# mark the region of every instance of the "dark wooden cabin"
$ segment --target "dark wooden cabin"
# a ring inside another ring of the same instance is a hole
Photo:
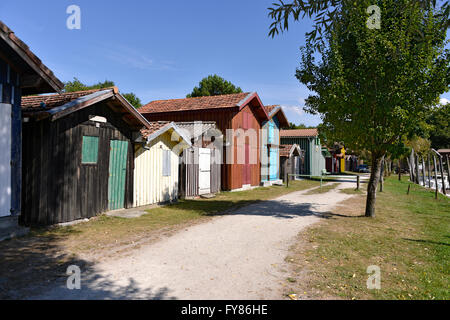
[[[260,151],[261,147],[260,130],[263,122],[270,120],[257,93],[253,92],[192,98],[153,101],[140,108],[140,112],[150,121],[173,121],[177,122],[190,121],[215,121],[217,127],[224,136],[223,163],[221,167],[221,180],[222,190],[234,190],[251,186],[259,186],[261,179]],[[227,129],[234,129],[234,136],[227,136]]]
[[[18,227],[18,219],[21,214],[22,164],[22,134],[21,99],[22,95],[58,92],[63,88],[63,84],[30,50],[7,26],[0,21],[0,126],[1,132],[0,147],[2,151],[0,158],[0,240],[23,234],[26,230]]]
[[[175,122],[176,126],[182,131],[187,138],[191,139],[192,146],[184,150],[181,156],[179,168],[179,193],[180,197],[189,198],[205,195],[214,194],[220,192],[221,184],[221,170],[222,148],[214,143],[224,138],[218,134],[215,122]]]
[[[133,184],[134,142],[140,135],[139,130],[148,126],[148,122],[118,92],[116,87],[105,89],[84,91],[47,96],[34,96],[22,98],[22,111],[24,120],[23,131],[23,179],[24,187],[22,193],[23,208],[22,223],[26,225],[48,225],[92,217],[106,211],[131,207],[133,203]]]
[[[304,158],[305,153],[301,150],[299,145],[296,144],[292,145],[280,145],[280,175],[284,182],[289,178],[289,180],[294,180],[297,178],[294,176],[287,177],[288,174],[303,174],[304,168],[305,156]]]

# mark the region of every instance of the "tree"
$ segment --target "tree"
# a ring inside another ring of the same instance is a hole
[[[388,153],[393,153],[400,145],[403,137],[416,129],[426,114],[444,92],[448,91],[450,52],[445,47],[449,12],[448,7],[436,8],[431,1],[397,0],[381,0],[376,2],[381,10],[381,29],[369,28],[366,24],[369,17],[367,10],[372,1],[362,0],[357,1],[342,0],[338,1],[308,1],[334,4],[332,18],[320,32],[318,36],[308,38],[306,46],[302,50],[302,62],[296,73],[296,78],[313,93],[306,99],[305,111],[321,116],[323,123],[321,127],[329,141],[343,141],[348,148],[356,150],[367,149],[371,153],[372,166],[367,195],[365,215],[369,217],[375,217],[376,192],[382,162]],[[298,13],[314,13],[324,11],[320,9],[311,10],[311,6],[303,10],[300,5]],[[293,1],[298,5],[304,1]]]
[[[243,92],[241,88],[234,85],[230,82],[215,74],[204,78],[199,82],[199,86],[194,88],[192,92],[186,96],[189,98],[193,97],[210,96],[221,95],[226,94],[241,93]]]
[[[100,89],[114,87],[115,83],[112,81],[106,80],[103,82],[99,82],[95,84],[91,85],[87,85],[83,83],[78,79],[74,77],[73,81],[69,81],[64,83],[64,87],[63,92],[71,92],[91,90],[96,89]],[[130,104],[134,106],[136,109],[142,106],[141,100],[133,93],[125,93],[121,95],[127,99]]]
[[[306,126],[305,124],[301,123],[297,125],[297,124],[290,122],[289,125],[289,129],[306,129],[317,128],[313,126]]]
[[[121,95],[130,102],[131,106],[132,105],[137,109],[141,107],[142,106],[142,102],[141,102],[140,98],[139,98],[133,93],[126,93]]]
[[[449,121],[450,109],[450,103],[443,105],[439,105],[432,109],[427,117],[426,122],[430,127],[428,131],[429,133],[429,138],[431,141],[431,146],[435,149],[450,148],[450,125]]]

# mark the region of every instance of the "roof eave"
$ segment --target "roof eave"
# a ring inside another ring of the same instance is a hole
[[[17,43],[22,43],[25,45],[9,28],[0,21],[0,27],[3,27],[3,32],[0,32],[0,37],[15,53],[31,70],[36,74],[33,75],[34,79],[37,75],[41,80],[31,82],[29,85],[22,90],[24,94],[47,93],[52,92],[61,92],[65,85],[54,75],[52,71],[45,66],[42,62],[38,63],[36,62],[41,60],[35,56],[31,51],[29,51],[33,58],[28,55]],[[42,79],[46,85],[41,85],[41,81]],[[8,31],[4,31],[6,27]]]
[[[151,134],[147,137],[147,144],[151,143],[152,141],[161,135],[172,129],[176,132],[189,147],[192,145],[189,138],[185,135],[185,134],[174,122],[170,122],[161,128],[157,130]]]

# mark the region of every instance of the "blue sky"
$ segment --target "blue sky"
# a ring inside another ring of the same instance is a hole
[[[270,23],[267,9],[274,0],[205,0],[179,1],[97,0],[93,1],[75,0],[43,0],[39,1],[1,0],[0,5],[0,17],[62,81],[69,81],[75,77],[88,84],[108,79],[114,81],[122,93],[133,91],[140,97],[143,103],[158,99],[183,98],[205,76],[216,73],[247,91],[257,91],[264,104],[281,104],[291,122],[313,125],[320,123],[319,117],[306,114],[302,111],[303,101],[308,95],[308,91],[294,76],[296,68],[299,64],[299,47],[304,44],[304,33],[310,30],[311,22],[307,20],[291,24],[289,31],[273,39],[267,36]],[[81,30],[70,30],[66,28],[67,13],[66,8],[73,3],[81,8]],[[450,99],[450,94],[445,94],[445,98]]]

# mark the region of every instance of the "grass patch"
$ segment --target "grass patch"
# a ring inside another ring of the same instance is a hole
[[[406,195],[408,181],[398,181],[396,177],[385,179],[384,192],[377,194],[376,218],[364,218],[365,196],[360,195],[350,198],[337,208],[321,223],[310,228],[299,236],[299,241],[292,248],[290,255],[293,259],[291,278],[297,279],[296,283],[288,282],[286,292],[298,292],[301,298],[383,299],[450,299],[450,273],[450,199],[441,195],[434,201],[434,192],[414,185],[409,195]],[[369,265],[378,265],[381,270],[381,290],[369,290],[366,286],[368,275],[366,271]]]

